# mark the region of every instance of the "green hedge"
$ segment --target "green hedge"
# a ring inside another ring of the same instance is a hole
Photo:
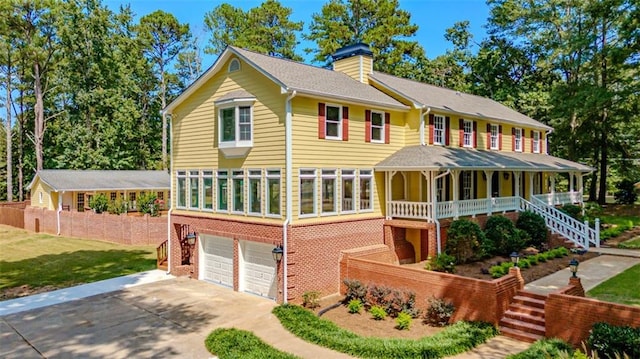
[[[634,328],[627,326],[616,326],[601,322],[594,324],[591,331],[587,342],[589,347],[593,350],[597,351],[601,358],[613,358],[617,355],[627,354],[631,358],[640,358],[640,327]]]
[[[551,339],[545,339],[539,340],[534,343],[526,350],[517,354],[508,356],[507,359],[530,359],[553,358],[557,358],[564,354],[569,355],[573,353],[573,349],[571,345],[559,339],[553,338]]]
[[[216,355],[221,359],[299,359],[296,356],[282,352],[268,345],[262,341],[256,336],[250,332],[233,328],[229,329],[219,328],[210,333],[205,342],[205,346],[209,352]]]
[[[297,306],[285,304],[274,308],[273,312],[279,319],[284,327],[297,336],[309,342],[357,357],[366,358],[439,358],[465,352],[486,341],[497,334],[497,329],[489,323],[463,322],[458,322],[448,327],[436,335],[415,340],[362,337],[341,328],[329,321],[319,318],[309,311]]]

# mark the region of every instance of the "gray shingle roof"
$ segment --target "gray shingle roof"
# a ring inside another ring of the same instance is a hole
[[[55,190],[60,191],[76,191],[80,190],[84,191],[103,190],[133,190],[170,189],[170,176],[167,172],[163,171],[127,170],[40,170],[33,179],[39,178]]]
[[[593,170],[591,167],[567,160],[544,154],[509,152],[503,152],[435,146],[424,146],[419,145],[402,148],[376,165],[375,169],[380,171],[399,170],[436,170],[459,169],[504,170],[563,172],[572,171],[589,172]]]
[[[393,108],[408,109],[408,107],[373,87],[355,80],[344,73],[284,59],[277,58],[230,46],[229,49],[248,62],[261,69],[274,80],[290,90],[295,90],[300,93],[331,98],[348,100],[363,103]]]
[[[491,99],[474,95],[463,93],[457,91],[397,77],[375,71],[374,73],[370,75],[370,79],[421,106],[428,106],[434,109],[439,109],[454,112],[463,115],[470,115],[482,118],[494,119],[516,124],[528,125],[532,127],[550,130],[550,127],[495,101]]]

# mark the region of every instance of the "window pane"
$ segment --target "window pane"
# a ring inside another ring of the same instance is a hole
[[[239,107],[239,121],[240,141],[251,141],[251,107]]]
[[[229,179],[220,177],[218,180],[218,209],[221,210],[226,210],[228,209],[227,200],[228,180]]]
[[[237,212],[244,212],[244,179],[240,178],[233,178],[233,210]]]
[[[382,114],[381,113],[373,112],[371,115],[372,126],[373,125],[378,126],[382,126],[383,124]]]
[[[337,123],[331,123],[327,122],[326,125],[326,136],[332,137],[336,137],[339,136],[339,127]]]
[[[315,213],[314,203],[315,191],[315,178],[302,178],[300,181],[300,195],[301,199],[300,208],[300,214],[311,214]]]
[[[280,214],[280,178],[268,178],[268,198],[269,202],[268,207],[268,213],[271,214],[276,214],[276,215]]]
[[[367,177],[363,178],[361,176],[360,183],[360,209],[363,210],[372,209],[371,196],[371,178]]]
[[[340,121],[340,109],[337,107],[330,106],[326,106],[326,120],[335,122]]]
[[[354,209],[353,204],[354,206],[353,199],[353,185],[354,181],[353,178],[343,178],[342,185],[342,211],[353,211]]]
[[[177,181],[177,187],[178,185],[177,192],[177,206],[180,207],[186,207],[186,179],[184,178],[178,178]]]
[[[335,178],[322,178],[322,213],[328,213],[335,212],[335,190],[336,192],[335,183],[336,182]]]
[[[222,142],[231,141],[235,141],[235,108],[229,108],[221,110],[222,116]]]
[[[249,211],[253,213],[261,213],[261,178],[251,178],[249,181],[249,195],[250,207]]]
[[[199,182],[197,177],[190,177],[190,190],[191,198],[190,207],[193,208],[198,208],[199,206]]]
[[[213,209],[213,178],[211,177],[207,177],[203,178],[203,191],[204,195],[203,202],[203,208],[208,209]]]
[[[380,141],[382,138],[382,129],[380,128],[372,127],[372,132],[371,139],[374,140]]]

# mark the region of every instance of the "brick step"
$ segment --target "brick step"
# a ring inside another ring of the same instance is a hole
[[[527,297],[539,300],[547,301],[545,300],[549,297],[546,295],[537,293],[529,292],[523,290],[519,290],[516,294],[523,297]]]
[[[500,331],[502,335],[515,339],[527,342],[532,343],[543,338],[543,336],[530,333],[515,329],[504,327],[500,327]]]
[[[519,304],[526,306],[534,307],[535,308],[544,309],[545,305],[545,300],[537,299],[530,297],[526,296],[516,295],[513,299],[512,303]]]
[[[541,336],[544,336],[545,332],[545,325],[540,325],[529,323],[522,321],[510,318],[503,318],[499,322],[501,328],[505,328],[516,329],[525,332]]]
[[[545,321],[544,317],[541,317],[515,311],[511,308],[505,312],[503,319],[507,318],[524,322],[529,323],[540,326],[545,327]]]
[[[543,319],[545,318],[545,313],[544,309],[524,305],[515,303],[513,303],[509,306],[508,311],[513,311],[513,312],[525,314]]]

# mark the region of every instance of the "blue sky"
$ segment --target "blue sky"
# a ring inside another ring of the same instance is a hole
[[[445,29],[452,26],[456,21],[469,20],[471,25],[470,29],[475,41],[480,42],[485,35],[484,25],[489,14],[489,9],[484,0],[400,0],[400,8],[410,12],[412,22],[418,25],[419,29],[415,38],[425,49],[429,58],[433,58],[446,52],[451,46],[444,38]],[[173,14],[181,22],[189,22],[192,33],[201,40],[201,47],[204,47],[208,39],[203,20],[206,13],[225,1],[201,0],[103,0],[105,4],[113,10],[117,10],[121,4],[130,4],[133,11],[138,18],[159,9]],[[309,24],[313,13],[319,13],[321,8],[329,0],[279,0],[283,5],[293,9],[292,20],[297,21],[304,21],[305,31]],[[228,2],[235,6],[247,10],[261,4],[262,0],[233,0]],[[297,49],[298,53],[304,56],[303,49],[309,47],[313,47],[314,43],[303,42],[299,35],[300,44]],[[215,56],[203,55],[203,69],[215,62]]]

